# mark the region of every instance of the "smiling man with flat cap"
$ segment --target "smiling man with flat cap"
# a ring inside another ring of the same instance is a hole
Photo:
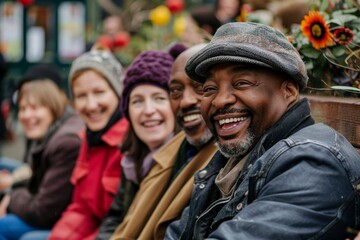
[[[195,175],[195,185],[190,204],[184,211],[180,220],[172,223],[167,230],[165,239],[297,239],[346,239],[348,227],[359,228],[359,195],[355,189],[360,180],[360,156],[348,141],[340,134],[333,129],[323,124],[315,124],[311,116],[309,105],[307,99],[301,99],[299,93],[306,86],[308,78],[304,64],[297,51],[282,33],[268,26],[254,23],[229,23],[220,27],[209,44],[191,57],[186,65],[186,72],[193,79],[203,84],[203,98],[201,104],[201,113],[208,127],[214,135],[219,150],[204,170]]]

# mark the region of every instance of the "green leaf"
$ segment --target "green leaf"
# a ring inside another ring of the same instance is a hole
[[[337,57],[339,57],[345,54],[346,50],[345,47],[341,46],[336,46],[338,47],[334,47],[332,50],[332,54]]]
[[[345,24],[345,23],[358,19],[358,17],[354,15],[350,15],[346,14],[347,15],[341,15],[337,17],[341,22]]]
[[[314,66],[312,61],[310,60],[311,61],[306,61],[305,64],[306,69],[308,70],[312,70]]]
[[[321,52],[317,51],[309,45],[306,46],[305,46],[301,49],[300,50],[301,54],[302,54],[307,57],[310,58],[315,59],[319,57],[320,53]]]
[[[343,14],[343,11],[341,10],[334,10],[334,12],[333,10],[331,14],[333,18],[336,17],[337,17]]]
[[[344,86],[331,86],[331,89],[338,90],[352,91],[359,92],[360,94],[360,89],[354,87]]]
[[[350,9],[345,9],[344,8],[343,13],[348,14],[352,14],[357,12],[359,10],[356,8],[348,8]],[[355,6],[352,4],[352,0],[346,0],[347,7],[348,6]]]
[[[353,30],[360,30],[360,18],[358,18],[354,20],[349,23],[349,28],[351,28]]]
[[[360,44],[360,32],[359,32],[355,34],[353,40],[355,42],[359,44]]]
[[[325,12],[325,11],[327,8],[329,4],[329,1],[322,1],[320,7],[319,6],[319,11],[324,12]]]
[[[325,23],[330,24],[332,23],[340,26],[344,25],[343,24],[343,23],[339,18],[336,18],[329,20]]]

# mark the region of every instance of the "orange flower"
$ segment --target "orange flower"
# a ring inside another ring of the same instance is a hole
[[[246,3],[244,3],[241,8],[240,11],[240,15],[237,17],[237,21],[240,22],[245,22],[247,19],[249,13],[253,12],[253,9],[251,5]]]
[[[333,37],[331,33],[328,25],[326,25],[323,15],[320,15],[318,11],[312,11],[306,16],[305,16],[301,23],[301,28],[303,35],[305,35],[309,40],[312,44],[315,49],[319,50],[322,48],[324,48],[333,44],[332,37]]]

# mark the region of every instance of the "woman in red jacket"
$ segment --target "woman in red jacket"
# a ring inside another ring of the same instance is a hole
[[[86,125],[86,131],[82,135],[83,142],[71,180],[75,187],[72,202],[66,210],[51,232],[49,239],[83,240],[92,239],[96,236],[99,226],[106,214],[112,202],[120,181],[120,162],[122,155],[119,149],[128,127],[128,122],[122,116],[119,105],[120,94],[122,90],[123,71],[120,64],[108,50],[92,50],[78,57],[72,64],[69,76],[69,85],[75,108]]]

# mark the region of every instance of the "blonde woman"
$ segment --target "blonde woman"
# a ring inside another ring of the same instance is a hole
[[[99,225],[104,218],[113,200],[121,179],[120,168],[120,161],[123,156],[119,148],[122,142],[128,127],[128,121],[122,117],[120,109],[120,94],[122,90],[123,71],[121,65],[109,51],[94,49],[89,52],[82,54],[72,64],[69,76],[69,85],[74,107],[85,123],[86,129],[81,136],[83,141],[77,163],[71,180],[75,187],[73,200],[51,233],[49,239],[59,239],[76,240],[93,239],[97,233]]]

